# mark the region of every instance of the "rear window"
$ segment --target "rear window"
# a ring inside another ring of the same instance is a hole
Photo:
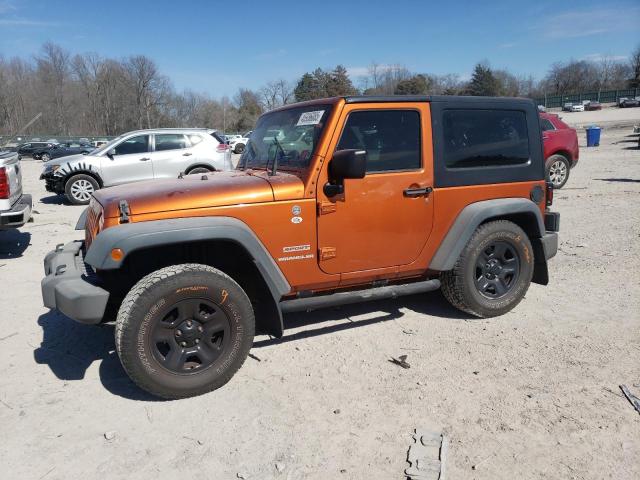
[[[185,137],[183,134],[155,134],[155,151],[162,151],[182,149],[189,148]]]
[[[527,123],[525,112],[516,110],[503,110],[457,109],[443,111],[444,157],[446,168],[451,169],[457,169],[483,167],[498,167],[527,164],[530,158]]]
[[[555,130],[555,128],[550,120],[546,119],[541,119],[541,127],[542,131],[546,131]]]
[[[225,140],[216,132],[212,132],[210,135],[216,139],[219,143],[225,143]]]

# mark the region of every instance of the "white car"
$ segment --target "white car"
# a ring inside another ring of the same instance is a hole
[[[235,135],[236,138],[231,139],[229,143],[232,152],[238,154],[242,154],[249,140],[248,136]]]
[[[145,180],[164,178],[176,178],[182,171],[186,174],[203,173],[233,169],[230,148],[214,129],[186,129],[156,129],[133,131],[120,136],[86,155],[71,155],[46,162],[40,178],[46,182],[45,186],[48,191],[65,195],[72,204],[88,204],[94,191],[100,188]]]
[[[570,106],[570,111],[573,112],[583,112],[585,111],[585,107],[584,104],[572,104],[571,108]]]

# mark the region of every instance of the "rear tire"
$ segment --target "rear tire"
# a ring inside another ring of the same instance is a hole
[[[245,145],[243,144],[236,144],[234,151],[235,154],[242,154],[245,148]]]
[[[65,184],[65,195],[70,202],[75,205],[84,205],[88,204],[94,192],[99,189],[99,185],[95,178],[85,174],[77,174],[69,178]]]
[[[554,189],[560,189],[567,183],[570,173],[570,164],[568,159],[564,156],[559,154],[555,154],[550,156],[546,161],[546,172],[547,180],[552,183]]]
[[[255,331],[254,313],[249,298],[238,284],[224,273],[212,267],[199,264],[181,264],[160,269],[146,276],[137,283],[125,297],[118,313],[115,336],[117,351],[126,372],[137,385],[151,394],[168,399],[184,398],[203,394],[221,387],[228,382],[244,362],[252,345]]]
[[[45,153],[40,156],[42,157],[40,157],[43,162],[47,162],[47,161],[51,160],[51,158],[49,154]]]
[[[441,278],[442,292],[451,305],[467,313],[482,318],[492,317],[502,315],[514,308],[522,300],[528,289],[532,278],[534,266],[533,250],[527,234],[516,224],[502,219],[481,225],[475,232],[462,252],[453,269],[442,273]]]

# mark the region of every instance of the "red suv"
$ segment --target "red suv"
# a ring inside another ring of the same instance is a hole
[[[576,131],[563,122],[557,114],[539,113],[543,138],[545,163],[546,167],[547,179],[552,182],[554,189],[562,188],[566,183],[569,177],[569,171],[577,164],[579,157],[579,151],[577,135]]]

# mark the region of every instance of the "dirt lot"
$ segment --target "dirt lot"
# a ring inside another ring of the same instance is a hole
[[[566,188],[556,193],[554,208],[562,213],[560,253],[550,264],[552,282],[548,287],[532,286],[525,300],[510,315],[490,320],[471,320],[448,306],[439,293],[288,316],[286,336],[280,342],[259,336],[245,365],[225,388],[198,398],[167,402],[154,400],[136,388],[126,376],[114,351],[113,326],[84,327],[42,308],[39,287],[43,257],[56,244],[80,237],[72,228],[82,208],[69,206],[44,191],[39,176],[40,162],[24,161],[25,190],[34,194],[36,219],[18,232],[0,232],[0,326],[0,421],[3,437],[0,448],[3,477],[15,479],[127,478],[276,479],[402,479],[412,429],[422,427],[444,431],[451,442],[446,464],[449,479],[640,479],[640,416],[620,393],[618,384],[626,384],[640,396],[640,154],[630,129],[604,129],[600,148],[584,149]],[[402,369],[388,361],[389,357],[407,354],[411,369]]]

